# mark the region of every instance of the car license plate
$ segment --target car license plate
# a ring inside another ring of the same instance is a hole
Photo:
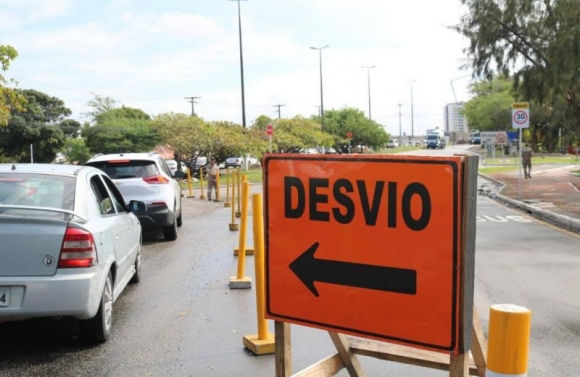
[[[3,306],[8,306],[10,301],[10,290],[8,289],[4,289],[0,288],[0,307]]]

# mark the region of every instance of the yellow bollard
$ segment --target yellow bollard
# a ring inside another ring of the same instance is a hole
[[[188,167],[187,173],[188,189],[189,193],[188,198],[195,198],[195,195],[193,195],[192,184],[191,184],[192,182],[191,177],[190,170]]]
[[[491,306],[490,311],[488,338],[487,363],[486,377],[500,377],[514,376],[523,377],[527,376],[531,320],[531,311],[524,307],[511,304],[497,304]]]
[[[254,249],[252,248],[247,248],[245,243],[244,242],[245,254],[246,255],[253,255],[254,253]],[[248,188],[249,186],[249,182],[247,181],[247,177],[244,173],[242,176],[242,186],[245,182],[248,183]],[[234,256],[238,256],[239,252],[239,246],[238,248],[234,248]],[[244,200],[249,200],[249,187],[248,189],[248,193],[246,194],[247,198],[243,198],[242,196],[242,204]]]
[[[236,171],[238,196],[237,199],[237,206],[236,217],[238,217],[238,219],[241,215],[240,205],[241,201],[240,199],[241,189],[241,172],[239,168],[237,168]]]
[[[229,183],[230,169],[228,166],[226,169],[226,199],[224,203],[224,207],[228,208],[231,206],[229,194]]]
[[[235,206],[232,206],[231,209],[231,222],[229,225],[230,232],[231,231],[237,231],[238,229],[238,225],[239,224],[235,223]],[[235,185],[232,185],[232,197],[235,197]]]
[[[248,202],[249,182],[245,181],[242,186],[242,214],[240,222],[241,226],[239,236],[239,253],[237,273],[237,277],[231,277],[229,285],[230,289],[246,289],[251,288],[251,277],[244,276],[245,266],[245,252],[246,234],[247,226]]]
[[[220,187],[219,176],[220,176],[219,172],[219,168],[218,167],[218,172],[216,175],[216,189],[215,187],[216,193],[216,197],[214,201],[215,202],[219,202],[220,200]]]
[[[199,180],[200,186],[200,199],[203,200],[205,199],[205,197],[203,193],[204,192],[203,187],[203,170],[204,169],[200,168],[200,176]]]
[[[265,276],[264,235],[262,194],[253,194],[252,199],[253,227],[253,232],[255,248],[255,256],[254,260],[255,264],[256,293],[258,334],[244,336],[243,341],[244,346],[256,355],[273,354],[275,351],[275,336],[268,332],[267,322],[265,318]]]

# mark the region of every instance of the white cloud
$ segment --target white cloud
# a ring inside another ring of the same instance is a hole
[[[326,0],[295,0],[291,3],[274,0],[267,2],[242,2],[243,45],[247,124],[260,115],[277,116],[274,105],[282,103],[282,116],[289,117],[299,114],[307,117],[318,112],[320,98],[318,53],[309,46],[331,45],[323,53],[324,109],[354,107],[368,113],[367,71],[360,66],[375,65],[371,72],[372,116],[390,131],[398,126],[399,101],[401,106],[403,128],[410,127],[410,80],[414,78],[414,124],[422,129],[441,124],[443,104],[454,101],[450,80],[467,74],[458,69],[464,44],[460,37],[445,27],[457,22],[460,6],[457,0],[428,1],[422,0],[394,3],[375,0],[337,0],[330,3]],[[167,1],[163,3],[118,0],[105,6],[95,0],[53,1],[61,16],[51,24],[31,22],[34,15],[30,0],[24,0],[24,6],[10,7],[11,18],[26,21],[12,24],[11,39],[4,42],[14,45],[21,53],[9,72],[24,85],[61,97],[79,118],[92,92],[110,96],[129,106],[141,108],[151,114],[168,111],[190,112],[190,105],[183,96],[201,96],[195,111],[208,120],[222,119],[241,123],[241,100],[237,8],[235,3]],[[457,100],[467,100],[465,88],[470,79],[455,81]]]

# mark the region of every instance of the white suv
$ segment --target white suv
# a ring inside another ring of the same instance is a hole
[[[86,164],[100,169],[107,173],[122,194],[127,203],[131,200],[139,200],[146,204],[147,210],[137,215],[143,228],[162,226],[165,240],[173,240],[177,239],[177,228],[182,226],[181,188],[164,160],[157,153],[121,153],[115,154],[98,155],[89,160]]]

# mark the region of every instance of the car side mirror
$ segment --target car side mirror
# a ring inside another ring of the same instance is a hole
[[[147,208],[144,202],[135,200],[131,200],[129,203],[129,208],[130,212],[137,213],[141,213],[146,212]]]

